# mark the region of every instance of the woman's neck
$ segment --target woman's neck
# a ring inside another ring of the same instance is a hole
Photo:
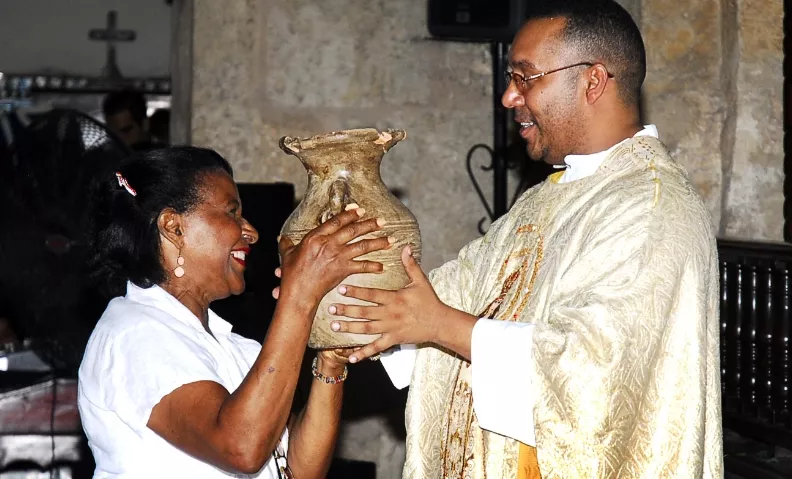
[[[161,287],[175,298],[191,311],[209,333],[210,332],[208,324],[208,311],[210,301],[206,300],[203,295],[188,287],[182,287],[166,281]]]

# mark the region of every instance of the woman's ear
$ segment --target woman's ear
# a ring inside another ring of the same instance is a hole
[[[171,208],[165,208],[160,214],[157,221],[158,228],[160,235],[164,238],[179,250],[184,246],[184,234],[183,227],[184,225],[182,217]]]

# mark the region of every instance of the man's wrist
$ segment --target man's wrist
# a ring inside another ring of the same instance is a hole
[[[478,317],[456,309],[446,306],[447,310],[442,313],[443,318],[439,323],[440,327],[436,328],[435,332],[435,338],[432,342],[457,353],[466,358],[470,359],[470,351],[472,340],[472,334],[474,326],[479,319]]]

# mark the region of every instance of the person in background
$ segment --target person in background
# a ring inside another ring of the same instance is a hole
[[[157,143],[153,142],[150,133],[150,124],[147,114],[147,106],[145,98],[142,93],[129,90],[109,93],[103,100],[102,109],[106,124],[111,131],[126,145],[133,150],[144,150],[159,147]]]

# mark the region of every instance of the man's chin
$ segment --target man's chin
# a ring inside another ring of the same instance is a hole
[[[542,150],[537,151],[528,147],[526,150],[527,155],[530,160],[534,162],[546,162],[547,152]]]

